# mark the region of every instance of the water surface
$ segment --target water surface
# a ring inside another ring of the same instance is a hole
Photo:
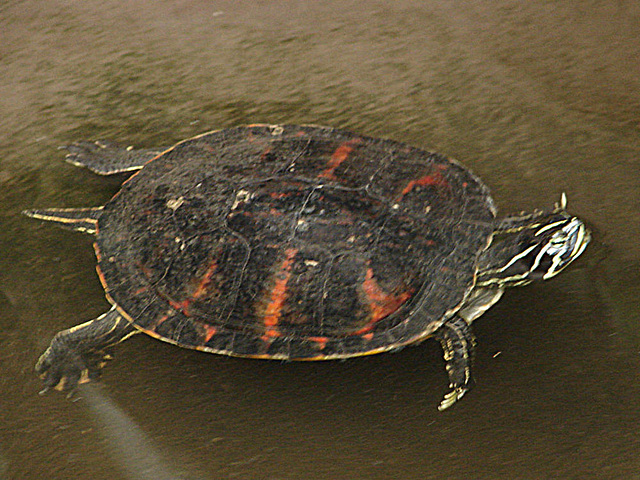
[[[0,9],[0,366],[0,477],[68,479],[159,478],[226,479],[633,478],[640,472],[638,357],[640,349],[640,221],[640,14],[637,2],[458,1],[454,2],[256,1],[55,2],[5,2]],[[29,207],[99,205],[108,200],[124,177],[103,179],[64,163],[57,146],[82,138],[107,138],[141,146],[165,145],[211,129],[256,122],[325,124],[434,149],[463,161],[486,181],[503,213],[551,206],[566,191],[571,211],[587,220],[595,232],[593,243],[571,269],[547,283],[511,291],[474,326],[479,342],[475,371],[478,387],[449,412],[435,410],[447,384],[438,343],[432,341],[397,353],[339,362],[288,364],[223,358],[177,348],[140,336],[121,345],[99,384],[81,390],[73,402],[55,392],[42,396],[32,366],[57,331],[98,315],[108,308],[95,274],[91,238],[26,219],[19,212]]]

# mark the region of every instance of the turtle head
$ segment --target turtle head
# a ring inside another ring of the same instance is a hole
[[[563,193],[560,201],[551,212],[539,212],[529,215],[504,218],[497,226],[492,243],[480,258],[477,285],[489,285],[498,287],[524,285],[536,280],[545,280],[553,277],[565,268],[583,252],[592,237],[584,222],[566,211],[566,197]]]

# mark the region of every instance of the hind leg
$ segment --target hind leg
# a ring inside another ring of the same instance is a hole
[[[66,391],[74,389],[79,383],[84,383],[97,378],[106,361],[111,358],[106,349],[124,340],[138,331],[134,326],[120,315],[114,307],[108,312],[93,320],[60,332],[56,334],[48,348],[39,359],[35,368],[45,384],[45,391],[51,388]]]
[[[66,161],[77,166],[85,167],[98,174],[103,175],[110,175],[118,173],[131,172],[141,169],[146,163],[166,150],[166,148],[146,149],[134,149],[131,147],[127,147],[108,141],[100,140],[95,142],[85,141],[80,141],[64,147],[69,152],[66,157]]]

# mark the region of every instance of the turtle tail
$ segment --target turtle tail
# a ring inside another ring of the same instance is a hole
[[[52,222],[63,228],[79,231],[91,234],[96,234],[97,230],[97,222],[102,212],[103,207],[92,207],[88,208],[70,208],[68,209],[62,208],[36,209],[26,210],[22,213],[36,219]]]

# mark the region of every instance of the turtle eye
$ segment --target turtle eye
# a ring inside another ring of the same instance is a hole
[[[546,253],[550,255],[554,255],[560,251],[567,249],[567,242],[571,243],[571,238],[564,230],[560,230],[553,235],[550,240],[547,247]]]

